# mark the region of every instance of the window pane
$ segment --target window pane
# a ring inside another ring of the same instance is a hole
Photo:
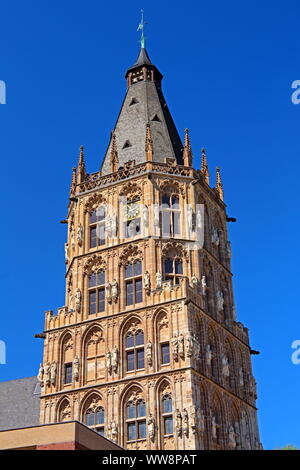
[[[92,214],[90,214],[90,222],[91,224],[96,222],[96,211],[92,212]]]
[[[172,196],[172,209],[179,209],[179,198],[176,196]]]
[[[89,278],[89,287],[93,287],[96,286],[96,274],[92,274]]]
[[[127,419],[133,419],[137,416],[135,416],[135,411],[136,409],[134,404],[132,403],[130,403],[127,407]]]
[[[134,357],[134,353],[133,351],[131,352],[127,352],[127,371],[130,371],[135,370]]]
[[[173,215],[173,234],[175,235],[179,235],[180,233],[180,213],[178,212],[174,212]]]
[[[170,356],[169,343],[166,343],[161,345],[161,350],[162,364],[166,364],[170,362]]]
[[[65,367],[65,384],[73,383],[72,382],[72,364],[66,364]]]
[[[143,331],[138,331],[135,336],[136,340],[136,345],[143,345],[144,343],[144,335]]]
[[[142,439],[146,438],[146,422],[144,421],[138,423],[138,436],[141,440]]]
[[[96,227],[91,227],[90,232],[90,247],[92,248],[97,246],[97,227],[95,226]]]
[[[164,267],[165,273],[173,273],[173,260],[171,259],[166,259],[164,262]]]
[[[99,273],[98,271],[98,285],[104,285],[105,283],[105,273],[104,271],[100,271]]]
[[[146,416],[146,407],[145,402],[141,401],[143,402],[139,402],[137,406],[137,417],[142,417]]]
[[[131,334],[129,334],[126,338],[126,348],[134,347],[134,336]]]
[[[129,423],[128,426],[128,439],[129,441],[137,439],[136,438],[136,424],[134,423]]]
[[[97,219],[97,221],[101,221],[105,219],[105,207],[103,206],[101,206],[97,209],[96,213]]]
[[[132,277],[133,273],[133,268],[132,264],[128,264],[125,268],[125,278],[127,278]]]
[[[96,291],[93,291],[89,293],[89,314],[95,314],[96,312]]]
[[[139,349],[137,352],[137,368],[139,369],[143,369],[144,367],[144,349]]]
[[[178,274],[183,274],[183,268],[181,260],[175,260],[175,273]]]
[[[138,303],[142,302],[142,280],[140,279],[141,280],[136,280],[135,285],[135,295],[136,303]]]
[[[164,433],[167,434],[172,434],[173,432],[173,418],[171,417],[165,417],[164,420]]]
[[[104,427],[99,427],[101,428],[97,428],[97,433],[100,435],[104,436],[105,434]]]
[[[94,415],[95,417],[94,413],[88,413],[86,416],[86,422],[87,426],[93,426],[94,424]]]
[[[163,399],[163,412],[165,413],[172,412],[172,399],[170,397],[166,397],[168,398]]]
[[[96,424],[103,424],[104,422],[104,411],[103,409],[99,409],[96,414]]]
[[[101,245],[105,244],[105,226],[102,222],[101,224],[98,224],[97,229],[97,236],[99,241],[99,245]]]
[[[170,236],[170,212],[165,210],[163,210],[162,213],[162,228],[163,236]]]
[[[126,305],[132,305],[133,303],[133,281],[130,281],[126,283]]]
[[[163,195],[162,200],[162,204],[167,206],[170,207],[170,197],[167,195]]]
[[[105,290],[106,289],[102,288],[98,290],[98,312],[102,312],[105,311]]]
[[[142,263],[140,261],[136,262],[133,266],[134,266],[134,276],[136,276],[141,275],[142,271]]]

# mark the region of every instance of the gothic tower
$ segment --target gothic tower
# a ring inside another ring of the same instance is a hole
[[[67,220],[68,236],[65,246],[66,278],[65,305],[55,313],[46,311],[44,355],[39,374],[42,390],[40,419],[42,424],[76,419],[128,449],[256,449],[260,447],[256,405],[256,385],[252,374],[248,330],[236,319],[230,266],[231,248],[227,232],[227,218],[220,172],[217,168],[215,188],[210,187],[206,154],[203,148],[201,170],[193,169],[193,158],[188,129],[182,144],[162,92],[162,75],[142,47],[136,63],[126,72],[127,92],[100,169],[91,175],[86,172],[84,151],[81,146],[78,167],[73,169]]]

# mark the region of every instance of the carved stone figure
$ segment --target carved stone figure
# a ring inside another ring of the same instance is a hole
[[[216,227],[212,227],[212,231],[211,238],[212,243],[216,245],[217,246],[219,245],[220,239],[219,241],[219,236],[218,229]]]
[[[80,312],[81,310],[81,292],[79,288],[78,287],[75,291],[74,298],[75,296],[75,308],[77,312]]]
[[[243,369],[241,366],[239,369],[239,382],[240,386],[243,386],[244,384],[244,380]]]
[[[150,439],[150,440],[154,440],[155,436],[155,421],[152,415],[152,413],[150,413],[150,414],[147,421],[147,425],[148,435]]]
[[[143,280],[143,288],[146,290],[150,290],[151,286],[150,277],[149,271],[148,273],[147,269],[144,273]]]
[[[117,301],[118,295],[118,284],[116,280],[117,279],[113,279],[111,283],[111,299],[115,302]]]
[[[162,287],[162,274],[158,271],[156,274],[156,288],[161,289]]]
[[[118,429],[117,425],[115,421],[112,421],[111,424],[110,428],[111,438],[112,441],[117,442],[118,436]]]
[[[210,344],[207,344],[206,349],[206,362],[209,367],[211,367],[211,365],[213,354]]]
[[[237,445],[237,441],[236,440],[237,434],[236,434],[233,426],[231,425],[230,425],[228,433],[228,444],[230,449],[235,449]]]
[[[193,355],[194,349],[194,339],[192,335],[188,334],[187,333],[186,340],[186,351],[187,357],[191,357]]]
[[[73,225],[71,228],[71,246],[73,250],[75,247],[75,230]]]
[[[217,309],[218,311],[222,311],[224,307],[224,295],[222,291],[218,290],[216,294],[217,305]]]
[[[112,361],[111,352],[107,352],[106,355],[106,367],[108,371],[109,374],[111,374],[112,370]]]
[[[184,358],[184,338],[183,334],[180,333],[178,337],[178,352],[180,357],[183,358]]]
[[[203,225],[202,219],[202,215],[201,206],[200,208],[198,204],[197,207],[198,205],[196,215],[197,230],[202,229]]]
[[[176,333],[175,335],[171,340],[173,356],[176,361],[178,358],[179,348],[178,337]]]
[[[197,277],[196,278],[195,274],[193,274],[191,279],[191,283],[193,286],[197,286],[199,285],[199,281]]]
[[[182,417],[180,412],[179,409],[176,409],[175,412],[175,428],[177,437],[180,437],[182,434]]]
[[[73,293],[70,293],[69,298],[69,311],[74,310],[74,298],[72,294]]]
[[[50,375],[51,385],[55,387],[56,381],[57,365],[55,361],[53,361],[50,366]]]
[[[69,261],[68,256],[68,243],[65,243],[64,246],[65,258],[65,262],[67,265]]]
[[[38,373],[37,378],[41,387],[43,387],[44,383],[44,368],[42,363],[41,362]]]
[[[112,368],[115,373],[117,373],[118,369],[118,350],[116,346],[112,349],[111,356],[111,360]]]
[[[149,341],[146,346],[146,358],[149,365],[151,366],[153,361],[152,360],[152,343],[153,342]]]
[[[202,409],[198,409],[197,412],[198,423],[198,427],[200,434],[203,434],[205,429],[205,420],[204,413]]]
[[[217,431],[220,426],[216,421],[216,417],[214,415],[212,418],[212,437],[215,441],[217,438]]]
[[[46,364],[44,368],[44,373],[45,385],[50,386],[51,381],[51,377],[50,364]]]
[[[78,226],[77,235],[77,241],[80,247],[81,245],[82,247],[83,241],[83,228],[81,224]]]
[[[182,414],[182,426],[183,434],[186,436],[188,436],[189,422],[188,412],[187,411],[185,407],[182,411],[181,416]]]
[[[192,434],[196,434],[197,430],[197,410],[195,406],[192,406],[190,409],[190,425]]]
[[[108,302],[111,302],[112,300],[112,287],[110,283],[108,282],[107,281],[105,288],[105,295]]]
[[[223,355],[222,360],[222,375],[225,377],[229,377],[230,374],[229,363],[227,356]]]
[[[202,295],[206,295],[207,288],[206,277],[205,275],[202,275],[201,280],[201,293]]]
[[[77,355],[74,357],[73,364],[73,381],[78,381],[79,379],[79,373],[80,361],[78,356]]]
[[[257,398],[256,383],[256,382],[253,376],[251,374],[249,382],[250,388],[250,393],[252,397],[256,399]]]

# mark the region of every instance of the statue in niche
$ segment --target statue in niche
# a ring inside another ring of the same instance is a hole
[[[222,311],[224,307],[224,295],[222,291],[218,290],[216,295],[217,305],[217,309],[218,311]]]
[[[79,379],[79,373],[80,361],[78,356],[76,355],[73,360],[73,381],[78,381]]]
[[[199,281],[195,274],[193,274],[191,279],[191,283],[192,285],[197,287],[199,285]]]
[[[143,286],[145,290],[149,291],[151,287],[150,276],[149,272],[146,270],[143,277]]]
[[[216,245],[217,246],[219,246],[220,241],[219,236],[218,229],[216,227],[212,227],[212,232],[211,239],[212,243]]]
[[[64,244],[65,260],[65,264],[68,264],[69,263],[68,254],[68,243],[66,243]]]
[[[211,367],[212,360],[213,354],[213,352],[211,348],[210,344],[207,344],[206,349],[206,362],[209,367],[210,369]]]
[[[186,337],[186,351],[187,357],[191,357],[193,355],[194,347],[194,339],[192,335],[188,333]]]
[[[179,409],[176,409],[175,412],[175,425],[176,433],[177,437],[180,437],[182,434],[182,417],[180,412]]]
[[[183,358],[184,358],[184,337],[182,333],[180,333],[178,337],[178,352],[180,357]]]
[[[118,348],[115,346],[112,350],[111,355],[111,359],[112,369],[116,374],[118,370]]]
[[[162,287],[162,274],[158,271],[156,274],[156,287],[157,289],[161,289]]]
[[[106,354],[106,367],[108,371],[109,374],[111,374],[112,370],[112,361],[111,352],[108,351]]]
[[[44,375],[45,381],[45,385],[50,386],[51,380],[50,365],[51,364],[47,363],[44,368]]]
[[[116,280],[117,279],[113,279],[111,283],[111,299],[115,302],[117,301],[118,295],[118,284]]]
[[[229,377],[230,374],[229,363],[227,356],[223,355],[222,360],[222,375],[225,377]]]
[[[70,233],[71,237],[71,246],[73,250],[75,247],[75,233],[74,224],[73,226],[72,224]]]
[[[237,447],[237,442],[236,437],[238,436],[235,431],[233,426],[231,425],[230,425],[228,433],[228,442],[229,448],[233,450],[234,449]]]
[[[77,313],[78,311],[78,314],[81,310],[81,292],[79,288],[76,288],[74,296],[75,298],[75,307]]]
[[[147,423],[148,435],[150,439],[151,440],[153,441],[155,437],[155,421],[151,412],[148,418]]]
[[[206,295],[207,285],[206,280],[206,276],[204,275],[202,275],[201,280],[201,293],[202,295]]]
[[[77,241],[80,247],[81,245],[82,247],[83,241],[83,228],[81,224],[78,226],[77,235]]]
[[[41,362],[39,369],[37,377],[39,383],[42,388],[44,384],[44,368],[42,363]]]
[[[216,418],[214,415],[212,418],[212,437],[215,441],[217,438],[217,431],[220,427],[221,426],[217,423]]]
[[[173,338],[171,340],[173,356],[175,360],[179,360],[178,359],[179,348],[178,337],[176,333]]]
[[[241,366],[239,369],[239,382],[240,386],[244,386],[244,380],[243,369]]]
[[[149,365],[151,366],[153,361],[152,360],[152,352],[153,346],[151,341],[149,341],[146,346],[146,358]]]
[[[192,434],[196,434],[197,428],[197,411],[195,406],[192,406],[190,409],[190,425],[192,433]]]
[[[54,386],[55,386],[56,382],[57,366],[56,362],[54,361],[53,361],[50,366],[50,375],[51,385]]]
[[[186,436],[188,436],[189,422],[188,412],[187,411],[185,407],[182,411],[182,426],[183,434]]]
[[[108,281],[105,286],[105,296],[108,302],[111,302],[112,300],[112,287],[110,283]]]
[[[118,436],[118,430],[117,425],[115,421],[112,421],[110,427],[110,432],[112,441],[117,442]]]

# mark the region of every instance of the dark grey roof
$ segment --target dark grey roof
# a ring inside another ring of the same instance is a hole
[[[40,407],[40,388],[36,377],[29,377],[5,382],[0,382],[0,430],[8,430],[23,427],[39,425],[40,423],[39,417]]]
[[[182,150],[183,146],[171,115],[161,89],[161,74],[151,62],[146,50],[142,48],[139,55],[137,62],[131,69],[135,69],[144,64],[148,66],[149,70],[155,70],[157,79],[153,80],[143,80],[132,84],[128,89],[120,112],[114,129],[116,137],[116,142],[119,162],[119,166],[123,166],[126,161],[135,160],[136,164],[144,162],[146,158],[145,149],[146,125],[150,123],[154,151],[153,160],[159,162],[165,162],[166,158],[175,158],[179,164],[182,164]],[[110,160],[111,142],[110,142],[103,161],[101,169],[103,174],[110,173]]]

